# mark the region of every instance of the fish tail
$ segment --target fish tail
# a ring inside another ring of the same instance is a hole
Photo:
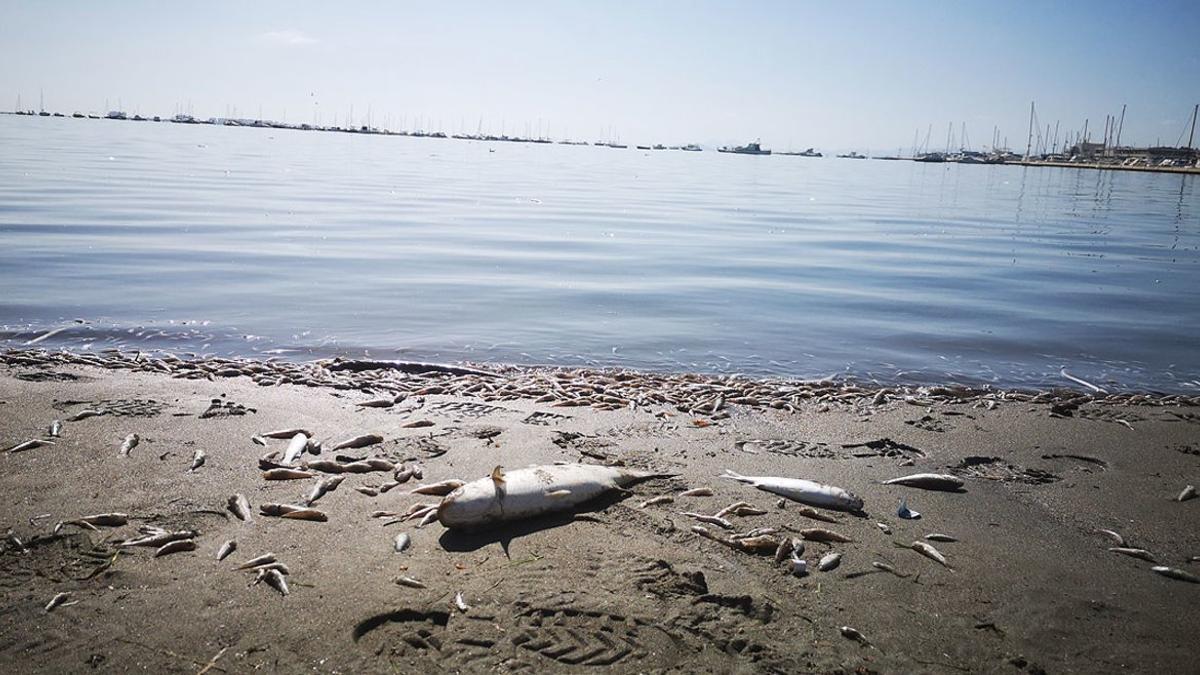
[[[745,483],[753,483],[753,480],[746,477],[731,470],[726,469],[724,473],[719,476],[721,478],[726,478]]]

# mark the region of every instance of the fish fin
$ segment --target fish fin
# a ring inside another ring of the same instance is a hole
[[[491,472],[490,476],[493,482],[498,485],[505,482],[504,474],[501,466],[497,465]]]
[[[559,490],[547,491],[546,494],[547,497],[556,497],[556,498],[569,496],[571,493],[571,491],[566,489],[557,489]]]

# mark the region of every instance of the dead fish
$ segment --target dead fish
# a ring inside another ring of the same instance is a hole
[[[365,434],[341,441],[332,447],[332,451],[336,451],[346,449],[353,449],[365,447],[383,442],[383,437],[376,434]]]
[[[417,589],[426,589],[427,587],[425,584],[413,578],[401,576],[394,579],[394,583],[399,585]]]
[[[784,537],[778,544],[774,556],[774,561],[777,565],[783,562],[792,554],[793,547],[791,538]]]
[[[85,409],[68,418],[67,421],[72,422],[80,421],[88,418],[103,415],[100,411],[92,409]]]
[[[903,519],[914,520],[921,518],[921,513],[912,510],[908,507],[906,499],[902,498],[899,503],[899,506],[897,512],[898,517]]]
[[[293,464],[303,453],[308,445],[309,437],[302,433],[299,433],[292,437],[284,454],[283,463],[287,465]]]
[[[1122,535],[1112,530],[1105,529],[1101,529],[1097,531],[1104,534],[1106,534],[1114,540],[1118,547],[1124,547],[1126,544],[1125,540]]]
[[[345,480],[345,476],[337,475],[320,479],[316,483],[305,499],[305,505],[310,506],[327,493],[335,491],[340,484]]]
[[[286,596],[290,593],[285,576],[277,569],[264,569],[259,572],[255,584],[261,580],[265,581],[272,588],[279,592],[282,596]]]
[[[194,538],[199,534],[193,530],[183,530],[175,532],[157,532],[141,538],[123,541],[117,545],[120,547],[151,546],[160,546],[174,541]]]
[[[381,510],[371,512],[370,517],[374,518],[393,517],[399,514],[395,512]]]
[[[1197,493],[1195,486],[1188,484],[1181,492],[1175,500],[1179,502],[1183,502],[1196,497]]]
[[[466,613],[471,608],[467,605],[461,592],[457,592],[454,601],[455,606],[461,612]]]
[[[250,568],[245,571],[260,573],[267,570],[275,570],[284,575],[290,575],[290,568],[285,564],[281,562],[272,562]]]
[[[399,486],[401,483],[394,481],[388,481],[384,483],[379,486],[379,493],[384,494],[393,489]]]
[[[1164,566],[1155,566],[1150,569],[1161,575],[1174,579],[1191,583],[1200,583],[1200,578],[1186,571],[1175,568]]]
[[[341,465],[344,472],[349,473],[357,473],[355,474],[367,473],[384,470],[379,468],[367,460],[361,460],[343,464]]]
[[[890,573],[900,578],[906,578],[910,575],[900,572],[890,565],[880,562],[872,562],[872,566],[882,571]]]
[[[287,504],[273,503],[265,503],[260,505],[260,513],[267,516],[280,517],[287,513],[300,510],[308,507]]]
[[[220,547],[216,555],[216,559],[219,561],[223,560],[237,550],[237,544],[235,540],[228,540]]]
[[[925,539],[938,542],[958,542],[956,538],[949,535],[938,533],[932,533],[925,536]]]
[[[179,552],[192,551],[196,550],[197,545],[194,539],[185,539],[170,542],[157,549],[153,557],[155,558]]]
[[[136,448],[140,441],[139,435],[135,433],[127,435],[120,448],[120,452],[122,456],[129,456],[133,449]]]
[[[793,554],[789,566],[789,572],[796,576],[802,577],[808,574],[808,570],[807,561],[801,558],[797,555]]]
[[[227,508],[240,520],[247,522],[252,522],[251,511],[250,505],[246,497],[241,494],[236,494],[229,497],[227,501]]]
[[[298,509],[300,510],[290,511],[282,514],[281,517],[287,519],[302,520],[316,522],[327,522],[328,518],[326,514],[319,510],[310,508]]]
[[[318,471],[325,473],[330,473],[339,474],[345,472],[345,466],[337,461],[331,460],[319,459],[306,462],[303,466],[307,469]]]
[[[861,498],[841,488],[822,484],[803,479],[763,476],[744,476],[727,470],[721,477],[732,479],[781,496],[809,505],[855,512],[862,510],[863,502]]]
[[[387,472],[395,470],[395,464],[385,459],[377,457],[373,457],[362,460],[362,461],[371,466],[376,471]]]
[[[83,516],[72,521],[76,523],[84,523],[95,526],[118,527],[128,524],[128,515],[124,513],[104,513]]]
[[[394,550],[396,553],[400,553],[406,550],[411,544],[411,537],[406,533],[399,533],[394,539]]]
[[[1111,552],[1118,553],[1150,562],[1157,562],[1153,555],[1148,551],[1144,549],[1127,547],[1113,547],[1108,549]]]
[[[437,509],[432,509],[424,515],[419,523],[415,527],[418,529],[422,528],[427,525],[430,524],[438,519],[438,514]]]
[[[830,515],[822,513],[811,507],[807,506],[801,506],[797,512],[801,515],[808,518],[829,523],[837,523],[838,521]]]
[[[291,480],[311,478],[316,474],[310,472],[298,469],[286,468],[276,468],[263,472],[262,477],[266,480]]]
[[[861,632],[849,626],[841,626],[839,629],[840,634],[844,637],[853,641],[858,642],[866,646],[872,646],[870,642],[865,638]]]
[[[854,541],[850,537],[824,528],[809,528],[801,529],[799,533],[803,539],[811,541],[845,543]]]
[[[959,491],[964,485],[964,481],[956,476],[945,474],[919,473],[883,481],[882,485],[900,485],[930,490],[945,491]]]
[[[731,513],[737,509],[744,506],[750,506],[747,502],[742,501],[733,503],[717,512],[714,516],[719,517],[723,517]]]
[[[817,564],[817,569],[823,572],[832,570],[839,566],[842,558],[842,553],[833,552],[822,557]]]
[[[47,604],[43,610],[48,613],[52,611],[56,608],[63,605],[71,596],[71,592],[62,592],[55,595]]]
[[[35,449],[44,445],[49,445],[53,444],[52,442],[38,439],[34,439],[9,447],[6,452],[12,453],[16,453],[25,451]]]
[[[206,460],[206,456],[203,450],[197,449],[194,454],[191,465],[188,472],[194,472],[204,464]]]
[[[313,434],[309,431],[302,428],[287,428],[260,434],[263,438],[282,439],[290,439],[300,434],[310,438]]]
[[[679,493],[678,497],[700,497],[711,496],[715,493],[710,488],[704,487],[699,488],[695,488]]]
[[[465,484],[465,481],[453,479],[449,479],[433,484],[420,486],[412,490],[409,494],[417,494],[437,496],[444,496]]]
[[[368,486],[356,486],[354,489],[358,492],[367,496],[372,497],[378,496],[379,492],[378,489]]]
[[[768,534],[756,536],[736,539],[732,541],[734,547],[748,553],[761,554],[774,553],[778,548],[780,539]]]
[[[389,408],[396,404],[393,398],[380,398],[361,402],[357,402],[356,405],[360,407],[375,408]]]
[[[716,525],[724,529],[731,530],[735,527],[727,520],[718,516],[713,516],[692,512],[679,512],[685,516],[690,517],[701,522]]]
[[[251,559],[239,566],[235,569],[241,570],[245,570],[275,562],[276,562],[276,558],[273,553],[266,553]]]
[[[948,564],[943,554],[931,545],[920,541],[915,541],[908,545],[896,543],[894,545],[901,548],[908,548],[915,551],[928,558],[950,569],[952,569]]]
[[[403,484],[412,478],[413,474],[412,470],[401,465],[394,471],[393,478],[399,484]]]
[[[268,443],[264,437],[260,435],[254,435],[251,439],[254,443],[267,448]]]
[[[423,428],[427,427],[434,426],[434,421],[423,419],[410,422],[402,425],[403,428]]]
[[[638,507],[644,509],[650,506],[666,503],[673,503],[674,499],[671,495],[659,495],[643,502]]]
[[[51,437],[59,437],[61,433],[62,426],[62,422],[58,419],[54,419],[50,425],[48,432]]]
[[[885,534],[891,534],[891,528],[887,524],[880,522],[875,523],[879,529]]]
[[[437,514],[443,525],[451,529],[469,529],[501,522],[524,519],[567,510],[611,491],[627,487],[639,481],[654,477],[667,477],[663,474],[631,470],[626,468],[579,464],[534,466],[505,473],[498,466],[490,476],[465,484],[444,497],[438,507]]]

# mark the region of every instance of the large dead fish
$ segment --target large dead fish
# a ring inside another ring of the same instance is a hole
[[[384,439],[380,436],[376,434],[365,434],[341,441],[332,447],[332,451],[336,451],[346,449],[355,449],[377,444],[382,443]]]
[[[964,484],[963,480],[956,476],[945,474],[919,473],[883,481],[883,485],[901,485],[929,490],[950,491],[960,490]]]
[[[760,476],[743,476],[728,470],[722,477],[752,485],[758,489],[770,492],[799,502],[821,507],[850,511],[861,511],[863,507],[862,499],[841,488],[822,484],[802,479]]]
[[[444,497],[437,509],[437,517],[445,527],[452,529],[470,529],[496,523],[524,519],[567,510],[610,491],[623,488],[645,479],[668,476],[664,474],[613,467],[578,464],[532,466],[505,473],[497,466],[489,477],[467,483]]]
[[[288,465],[292,464],[296,459],[300,457],[308,445],[309,438],[304,433],[298,433],[291,438],[284,455],[283,464]]]
[[[252,522],[251,509],[250,505],[246,497],[241,494],[236,494],[229,497],[227,501],[227,507],[238,519],[248,522]]]

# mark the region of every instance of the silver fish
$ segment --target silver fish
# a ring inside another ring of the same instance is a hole
[[[1175,568],[1164,566],[1155,566],[1150,569],[1161,575],[1174,579],[1191,583],[1200,583],[1200,578],[1186,571]]]
[[[901,485],[929,490],[946,491],[956,491],[961,489],[964,484],[963,480],[955,476],[947,474],[919,473],[883,481],[882,485]]]
[[[237,542],[234,540],[228,540],[220,547],[216,555],[217,560],[220,562],[237,550]]]
[[[716,525],[724,529],[731,530],[735,527],[727,520],[717,516],[713,516],[692,512],[679,512],[685,516],[690,517],[704,523]]]
[[[335,491],[340,484],[345,480],[345,476],[339,475],[335,475],[318,480],[309,493],[305,500],[306,506],[310,506],[327,493]]]
[[[394,579],[394,583],[404,586],[417,589],[424,589],[428,587],[425,584],[413,578],[401,576]]]
[[[908,545],[894,544],[898,547],[911,549],[944,566],[950,568],[944,555],[931,545],[921,541],[915,541]]]
[[[276,556],[272,553],[266,553],[248,560],[236,568],[239,570],[246,570],[271,563],[276,562]]]
[[[417,494],[439,496],[444,496],[455,490],[465,484],[463,480],[450,479],[433,484],[420,486],[412,490],[409,494]]]
[[[437,520],[438,518],[438,512],[436,508],[434,508],[427,513],[415,527],[419,529]]]
[[[206,460],[206,456],[203,450],[197,449],[194,454],[191,465],[188,472],[194,472],[204,464]]]
[[[861,498],[839,487],[822,484],[804,479],[769,476],[744,476],[726,469],[722,477],[751,485],[761,490],[767,491],[809,505],[855,512],[862,510],[863,502]]]
[[[400,553],[406,550],[411,544],[411,537],[406,533],[401,533],[396,535],[394,542],[394,550],[396,553]]]
[[[789,538],[784,538],[778,545],[775,552],[774,560],[777,565],[783,562],[792,554],[793,550],[792,540]]]
[[[1112,530],[1105,529],[1101,529],[1097,531],[1104,534],[1110,536],[1114,540],[1118,547],[1122,547],[1126,546],[1126,542],[1122,535]]]
[[[712,496],[714,493],[712,489],[705,487],[695,488],[679,493],[678,497],[697,497]]]
[[[470,608],[465,601],[462,593],[457,591],[454,601],[456,607],[459,611],[464,613],[468,612]]]
[[[938,533],[932,533],[925,536],[926,540],[940,542],[958,542],[956,538],[949,535]]]
[[[790,561],[789,570],[791,574],[802,577],[808,574],[808,570],[807,561],[794,554]]]
[[[197,545],[194,539],[184,539],[170,542],[157,549],[154,555],[155,558],[178,552],[192,551],[196,550]]]
[[[71,596],[71,592],[62,592],[55,595],[47,604],[43,610],[47,613],[64,604]]]
[[[822,557],[817,564],[817,569],[822,572],[832,570],[839,566],[842,558],[842,553],[833,552]]]
[[[157,532],[141,538],[125,541],[118,544],[119,547],[150,546],[160,546],[178,540],[193,539],[199,534],[193,530],[183,530],[175,532]]]
[[[872,562],[872,566],[882,571],[890,573],[901,578],[907,578],[909,575],[898,571],[890,565],[880,562]]]
[[[297,458],[301,457],[308,444],[308,436],[302,433],[298,433],[292,437],[284,454],[283,463],[287,465],[293,464]]]
[[[247,522],[252,522],[251,509],[250,505],[246,497],[239,493],[229,497],[227,501],[227,508],[240,520]]]
[[[266,581],[269,586],[278,591],[281,595],[286,597],[290,593],[286,579],[282,573],[276,569],[264,569],[259,571],[255,583],[256,584],[262,581]]]
[[[52,442],[39,439],[34,439],[12,446],[6,450],[10,453],[16,453],[25,451],[35,449],[44,445],[49,445],[53,444]]]
[[[305,468],[326,473],[332,473],[339,474],[345,472],[345,468],[343,464],[333,460],[318,459],[309,461],[304,464]]]
[[[1149,551],[1140,548],[1122,547],[1113,547],[1108,549],[1111,552],[1118,553],[1150,562],[1158,562]]]
[[[266,480],[291,480],[311,478],[316,474],[310,472],[298,469],[284,468],[275,468],[263,472],[262,477]]]
[[[798,531],[802,538],[806,540],[822,542],[831,542],[844,543],[853,541],[850,537],[834,531],[823,528],[808,528]]]
[[[1197,496],[1196,486],[1188,484],[1181,492],[1175,501],[1182,502],[1192,499]]]
[[[377,444],[383,442],[383,437],[376,434],[364,434],[339,442],[332,447],[332,451],[336,451],[346,449],[355,449]]]
[[[124,440],[120,448],[120,452],[122,456],[129,456],[132,450],[136,448],[140,441],[139,435],[135,433],[128,435]]]

